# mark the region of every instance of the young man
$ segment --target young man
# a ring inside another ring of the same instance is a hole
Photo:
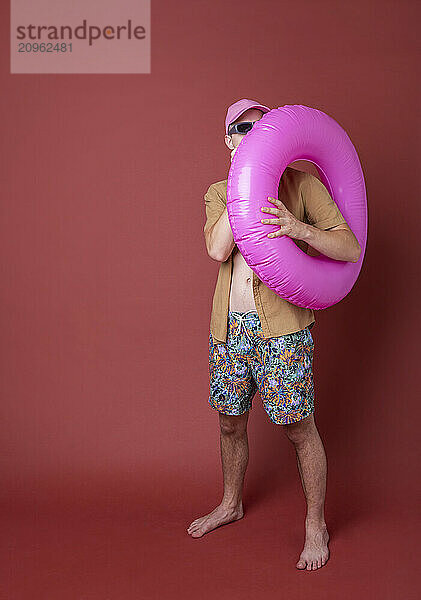
[[[211,315],[209,339],[210,405],[219,412],[221,453],[224,487],[222,502],[210,513],[193,521],[186,531],[193,537],[200,537],[219,526],[243,517],[242,492],[248,457],[247,422],[254,395],[258,389],[269,418],[274,423],[280,425],[295,448],[299,473],[307,504],[305,524],[305,544],[296,566],[300,569],[314,570],[324,565],[329,557],[328,541],[329,537],[324,516],[327,465],[325,452],[314,418],[314,391],[312,369],[314,344],[310,330],[315,321],[313,310],[299,307],[282,298],[264,284],[249,267],[234,242],[226,206],[227,179],[210,184],[205,196],[206,220],[204,233],[208,255],[220,263]],[[277,199],[271,198],[262,210],[262,222],[279,225],[279,230],[269,236],[288,235],[305,253],[309,247],[335,260],[358,261],[360,245],[320,179],[287,166],[280,180]],[[244,136],[269,108],[252,100],[242,99],[228,107],[225,123],[225,143],[231,151],[231,160]]]

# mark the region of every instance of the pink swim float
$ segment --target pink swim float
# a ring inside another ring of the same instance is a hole
[[[248,265],[266,285],[283,298],[299,306],[314,309],[323,309],[337,303],[349,293],[358,278],[365,252],[367,237],[367,205],[365,183],[361,166],[356,150],[344,129],[332,118],[319,110],[300,105],[285,105],[265,113],[241,142],[233,157],[228,177],[227,192],[227,211],[235,242]],[[261,206],[274,206],[266,200],[268,196],[277,198],[280,179],[286,167],[296,160],[312,161],[318,169],[321,180],[338,207],[360,244],[361,254],[357,262],[338,261],[323,255],[312,257],[302,251],[288,235],[268,239],[267,234],[278,230],[278,226],[260,223],[262,218],[274,218],[269,214],[261,212]]]

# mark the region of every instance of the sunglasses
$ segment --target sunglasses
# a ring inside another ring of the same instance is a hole
[[[243,135],[250,131],[252,128],[255,122],[240,122],[242,123],[235,124],[230,127],[228,131],[228,135],[233,135],[231,134],[237,133]]]

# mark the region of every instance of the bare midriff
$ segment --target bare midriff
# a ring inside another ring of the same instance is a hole
[[[229,310],[233,311],[244,312],[252,310],[256,310],[257,311],[254,299],[253,288],[253,271],[247,264],[244,258],[235,244],[232,254],[232,267],[229,304]]]

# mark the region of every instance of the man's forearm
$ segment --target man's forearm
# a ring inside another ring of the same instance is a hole
[[[207,236],[207,246],[208,254],[215,260],[223,262],[229,257],[235,245],[234,239],[228,217],[227,209],[225,209],[218,220],[210,229]]]
[[[316,250],[326,256],[336,260],[355,262],[358,260],[361,250],[357,240],[352,232],[344,229],[340,230],[322,230],[309,224],[303,224],[303,233],[300,238]]]

